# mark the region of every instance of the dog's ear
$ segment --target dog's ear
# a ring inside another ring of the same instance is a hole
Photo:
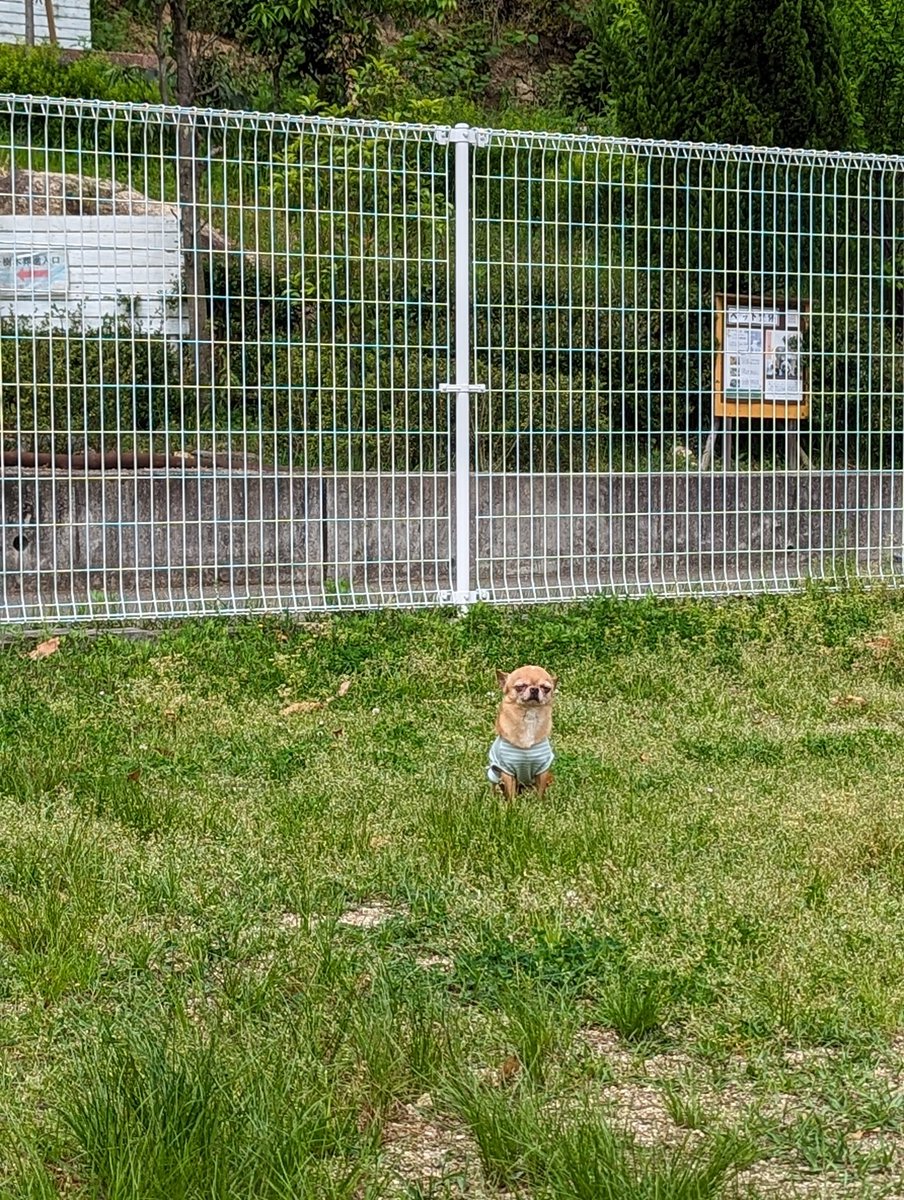
[[[504,689],[509,673],[505,671],[497,669],[496,674],[497,683],[498,683],[500,687]]]
[[[556,690],[558,686],[558,676],[550,674],[550,678],[551,678],[554,690]]]

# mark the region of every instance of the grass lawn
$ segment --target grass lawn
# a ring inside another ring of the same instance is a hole
[[[300,622],[190,623],[141,642],[67,635],[54,655],[33,661],[23,641],[0,652],[0,1196],[154,1200],[525,1197],[547,1200],[699,1200],[720,1196],[902,1196],[904,1148],[904,599],[853,590],[721,603],[601,602],[568,608],[319,617]],[[506,808],[483,781],[496,703],[494,668],[535,660],[561,675],[555,727],[556,784],[542,806],[529,796]]]

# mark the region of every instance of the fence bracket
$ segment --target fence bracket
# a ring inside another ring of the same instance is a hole
[[[451,591],[444,591],[437,594],[437,603],[441,606],[454,606],[464,612],[477,603],[490,602],[490,592],[484,589],[477,589],[464,594]]]
[[[435,142],[440,145],[445,145],[463,142],[478,147],[485,147],[489,145],[490,139],[490,130],[471,127],[464,123],[460,123],[452,127],[440,127],[435,130]]]

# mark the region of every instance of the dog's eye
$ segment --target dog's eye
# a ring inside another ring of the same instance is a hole
[[[514,685],[514,689],[519,692],[525,690],[526,685],[523,683],[519,683]]]

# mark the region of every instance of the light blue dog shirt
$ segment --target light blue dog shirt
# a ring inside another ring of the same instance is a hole
[[[487,768],[487,776],[491,783],[500,784],[502,772],[511,775],[523,786],[529,786],[553,764],[554,755],[548,738],[527,749],[515,746],[498,735],[489,750],[489,764]]]

